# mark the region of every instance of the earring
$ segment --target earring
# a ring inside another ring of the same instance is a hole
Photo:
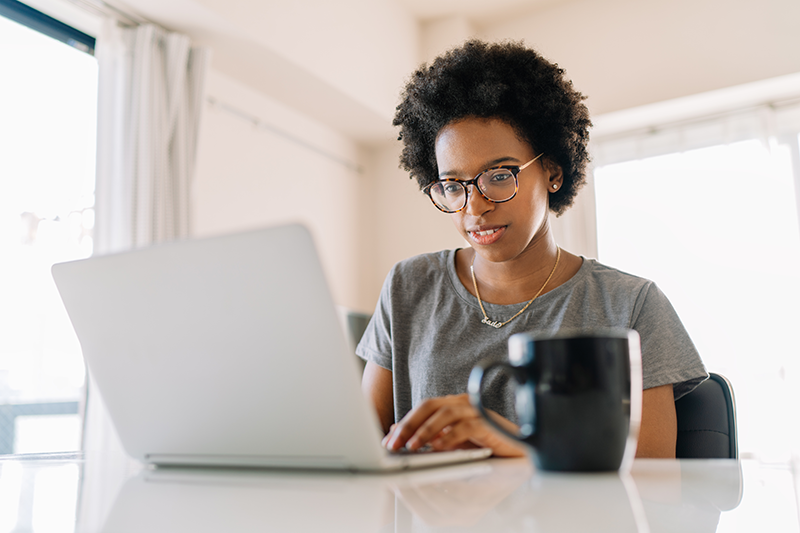
[[[553,186],[552,186],[554,190],[558,188],[558,185],[557,184],[553,184]]]

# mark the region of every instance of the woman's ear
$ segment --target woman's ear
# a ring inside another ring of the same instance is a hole
[[[548,175],[548,184],[549,192],[554,193],[558,191],[563,186],[563,170],[557,163],[549,158],[545,157],[542,162],[542,166]]]

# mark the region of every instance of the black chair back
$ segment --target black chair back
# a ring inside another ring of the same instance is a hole
[[[347,311],[346,316],[349,340],[354,350],[356,346],[357,346],[363,335],[371,318],[371,314],[362,313],[354,311]],[[362,372],[365,366],[365,361],[357,357],[356,358],[360,365]]]
[[[678,430],[676,453],[677,458],[738,458],[738,445],[735,403],[732,386],[726,378],[718,374],[710,373],[709,378],[692,391],[675,402]]]

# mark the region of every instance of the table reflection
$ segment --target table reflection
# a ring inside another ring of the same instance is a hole
[[[794,494],[786,495],[786,486],[794,487],[791,468],[748,462],[744,477],[741,463],[732,460],[700,461],[636,460],[630,474],[569,474],[537,472],[526,459],[497,459],[403,473],[387,474],[230,469],[150,468],[108,456],[54,458],[40,457],[0,459],[0,533],[29,531],[134,532],[190,531],[197,533],[225,530],[247,531],[406,532],[498,531],[555,532],[692,532],[703,533],[741,531],[741,524],[760,523],[766,513],[798,532],[796,508],[776,503],[788,498],[794,503]],[[747,505],[741,505],[745,478],[752,481]],[[721,514],[736,510],[721,522]]]
[[[529,480],[534,470],[529,461],[521,459],[488,461],[465,465],[448,469],[436,469],[414,472],[394,477],[389,484],[395,496],[395,531],[412,531],[416,523],[429,528],[458,526],[461,530],[474,526],[486,527],[486,522],[493,522],[497,507],[521,486]]]
[[[458,526],[458,531],[508,531],[565,532],[606,531],[618,533],[648,531],[635,485],[629,476],[615,474],[560,474],[535,472],[528,462],[514,460],[495,462],[482,472],[474,471],[469,478],[427,478],[423,475],[409,475],[405,482],[394,486],[398,500],[395,519],[395,531],[450,531],[452,526]]]
[[[743,477],[740,463],[735,461],[667,461],[652,460],[635,462],[632,473],[642,501],[644,510],[652,533],[680,532],[714,533],[717,529],[722,512],[735,509],[741,501],[743,492]]]
[[[225,527],[241,531],[261,531],[267,523],[271,528],[288,531],[393,531],[398,532],[451,530],[455,526],[460,531],[495,531],[518,530],[581,532],[589,530],[621,533],[648,531],[637,492],[630,477],[613,474],[535,474],[529,462],[522,460],[498,460],[391,475],[348,475],[333,473],[230,471],[201,471],[185,469],[145,470],[125,483],[109,515],[103,531],[217,531]]]
[[[145,532],[152,533],[181,531],[204,532],[235,531],[239,532],[262,531],[266,528],[278,531],[335,531],[374,532],[380,529],[388,510],[393,506],[393,499],[382,478],[333,473],[217,470],[200,470],[161,468],[145,470],[127,481],[121,490],[102,530],[109,532]]]

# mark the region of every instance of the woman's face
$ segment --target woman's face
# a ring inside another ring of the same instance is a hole
[[[559,168],[544,162],[546,155],[521,171],[518,176],[519,190],[513,199],[504,203],[490,203],[471,186],[466,208],[450,216],[459,232],[483,258],[495,262],[509,261],[518,257],[549,230],[548,219],[549,194],[562,186],[562,174]],[[438,134],[435,147],[439,177],[469,180],[487,168],[503,165],[521,166],[538,155],[528,143],[521,140],[509,124],[499,119],[466,118],[447,125]]]

